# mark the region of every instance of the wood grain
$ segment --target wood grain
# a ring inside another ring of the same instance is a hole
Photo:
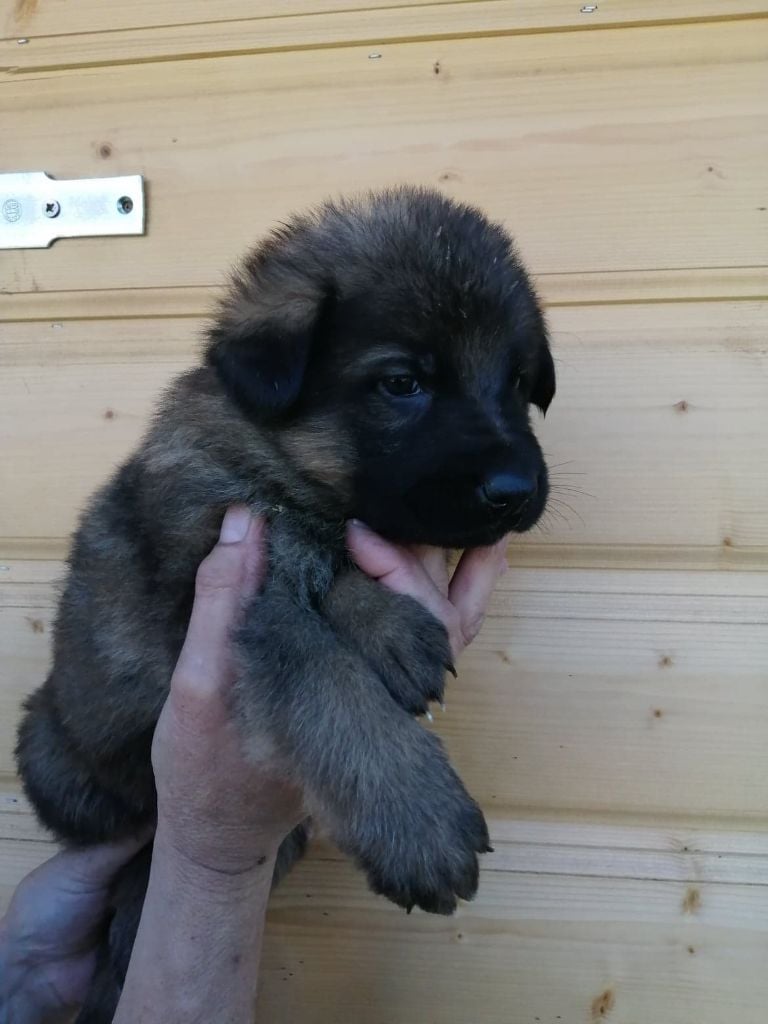
[[[371,61],[364,46],[12,76],[2,87],[5,134],[14,140],[13,163],[20,168],[44,168],[56,176],[143,172],[148,183],[149,229],[146,238],[80,240],[3,256],[1,289],[16,292],[218,285],[232,260],[273,222],[327,194],[407,180],[439,186],[451,194],[480,204],[510,225],[536,274],[589,274],[765,266],[768,250],[765,229],[766,70],[761,22],[730,22],[448,41],[386,45],[381,60]]]
[[[125,0],[118,6],[105,7],[101,0],[80,0],[75,4],[68,0],[0,0],[0,13],[3,17],[4,36],[15,39],[21,33],[47,36],[60,34],[117,31],[129,29],[201,24],[213,25],[231,20],[250,19],[267,19],[298,15],[323,16],[341,10],[373,13],[379,8],[406,9],[411,6],[422,6],[425,0],[358,0],[263,0],[228,0],[212,4],[210,0],[188,0],[181,6],[173,0]],[[433,0],[440,5],[445,0]]]

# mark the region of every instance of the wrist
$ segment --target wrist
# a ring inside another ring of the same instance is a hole
[[[201,858],[199,846],[180,850],[176,834],[160,824],[156,835],[149,884],[141,920],[115,1022],[129,1024],[139,1019],[151,1024],[172,1020],[181,1024],[197,1024],[204,1020],[251,1021],[253,1012],[262,934],[274,867],[277,846],[266,847],[251,865],[224,856],[224,870],[219,859]]]
[[[193,887],[203,895],[251,890],[262,885],[270,886],[281,838],[270,835],[261,836],[248,834],[247,849],[243,843],[222,842],[217,835],[207,843],[197,838],[193,844],[187,843],[160,820],[155,837],[153,855],[153,865],[163,864],[179,885]]]

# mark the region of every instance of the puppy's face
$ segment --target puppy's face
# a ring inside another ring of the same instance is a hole
[[[554,395],[555,377],[543,319],[532,290],[506,234],[475,211],[455,205],[437,194],[405,190],[368,198],[365,204],[326,207],[315,220],[296,222],[252,256],[215,330],[209,356],[237,401],[254,421],[271,426],[286,458],[335,500],[340,515],[358,517],[382,534],[401,541],[463,548],[492,543],[508,532],[528,530],[541,516],[548,494],[547,468],[530,424],[531,403],[545,411]]]

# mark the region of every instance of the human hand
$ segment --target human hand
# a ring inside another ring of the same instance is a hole
[[[17,888],[7,912],[0,925],[0,1020],[20,1024],[35,1024],[64,1017],[84,1000],[94,970],[96,952],[106,911],[110,884],[114,875],[151,837],[146,835],[85,849],[71,849],[60,852],[29,874]]]
[[[508,541],[506,537],[493,546],[475,548],[464,551],[451,579],[448,574],[447,553],[444,549],[426,546],[404,546],[387,541],[359,522],[353,521],[348,525],[347,536],[348,548],[359,567],[368,575],[393,591],[414,598],[430,611],[446,628],[455,658],[471,643],[481,628],[494,587],[507,567],[506,552]]]

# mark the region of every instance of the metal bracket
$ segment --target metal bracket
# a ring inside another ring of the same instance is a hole
[[[143,177],[139,175],[100,178],[57,180],[42,172],[0,173],[0,249],[46,248],[57,238],[94,236],[143,235],[145,228]]]

